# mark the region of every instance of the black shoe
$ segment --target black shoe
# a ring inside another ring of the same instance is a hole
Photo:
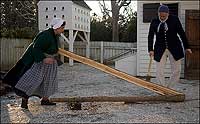
[[[26,98],[27,100],[29,97],[26,93],[16,88],[14,88],[14,92],[16,93],[16,95]]]
[[[48,100],[41,100],[41,105],[56,105],[56,103],[51,102]]]
[[[28,99],[26,98],[22,98],[21,107],[22,108],[28,109]]]

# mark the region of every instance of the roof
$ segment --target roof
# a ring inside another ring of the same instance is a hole
[[[76,4],[85,8],[89,9],[90,10],[93,10],[87,5],[84,0],[72,0],[72,2]],[[51,0],[51,1],[67,1],[67,0]],[[48,1],[48,0],[39,0],[39,1]],[[50,0],[49,1],[50,1]]]
[[[90,10],[93,10],[83,1],[85,0],[72,0],[72,2],[76,4],[81,6]]]

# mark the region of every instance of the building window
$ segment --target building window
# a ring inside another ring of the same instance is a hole
[[[77,24],[75,24],[75,28],[77,28]]]
[[[64,9],[64,7],[62,7],[62,12]]]
[[[46,15],[46,19],[48,19],[48,15]]]
[[[78,9],[78,13],[80,13],[80,9]]]
[[[78,28],[80,28],[80,25],[78,23]]]
[[[54,7],[54,12],[56,9],[56,7]]]
[[[48,27],[48,23],[46,23],[46,27]]]
[[[47,6],[45,10],[48,11],[48,7]]]
[[[54,15],[54,18],[56,18],[56,15]]]
[[[75,12],[77,10],[75,7]]]
[[[64,15],[62,15],[62,19],[64,19]]]
[[[78,15],[78,21],[80,21],[80,17]]]
[[[144,23],[148,23],[151,22],[152,19],[157,17],[158,15],[157,16],[158,12],[158,8],[160,5],[160,3],[151,3],[147,4],[143,4],[143,21]],[[178,15],[178,3],[175,3],[171,4],[164,4],[167,5],[169,8],[169,13],[174,15]]]

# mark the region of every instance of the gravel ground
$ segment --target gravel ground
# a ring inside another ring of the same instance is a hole
[[[186,100],[183,102],[172,103],[168,102],[142,102],[131,104],[126,104],[119,102],[88,102],[82,103],[82,110],[69,110],[67,103],[59,103],[55,106],[40,106],[40,99],[36,97],[31,97],[29,100],[29,110],[21,109],[20,105],[21,103],[21,98],[12,93],[5,95],[0,98],[1,102],[1,123],[199,123],[199,80],[192,81],[181,79],[181,82],[174,87],[175,90],[182,92],[186,94]],[[79,63],[75,63],[75,65],[71,67],[67,64],[60,66],[58,71],[59,87],[58,92],[51,97],[87,96],[123,96],[152,95],[156,95],[153,92],[137,86],[128,82],[110,75],[98,70],[85,65]],[[152,79],[152,82],[155,82],[155,79]]]

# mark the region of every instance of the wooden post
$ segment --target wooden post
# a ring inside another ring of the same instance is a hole
[[[64,41],[59,43],[62,43],[60,44],[62,49],[64,49]],[[61,60],[64,64],[64,56],[61,56]],[[60,40],[61,40],[61,39],[60,38]],[[64,40],[64,39],[63,38],[63,40]]]
[[[73,30],[69,30],[69,42],[70,40],[69,45],[69,51],[73,52],[73,47],[74,41],[73,34]],[[69,65],[72,66],[73,66],[73,59],[71,58],[69,58]]]
[[[100,62],[103,63],[104,59],[104,43],[105,42],[101,41],[101,48],[100,49],[101,53],[100,56],[101,54]]]

